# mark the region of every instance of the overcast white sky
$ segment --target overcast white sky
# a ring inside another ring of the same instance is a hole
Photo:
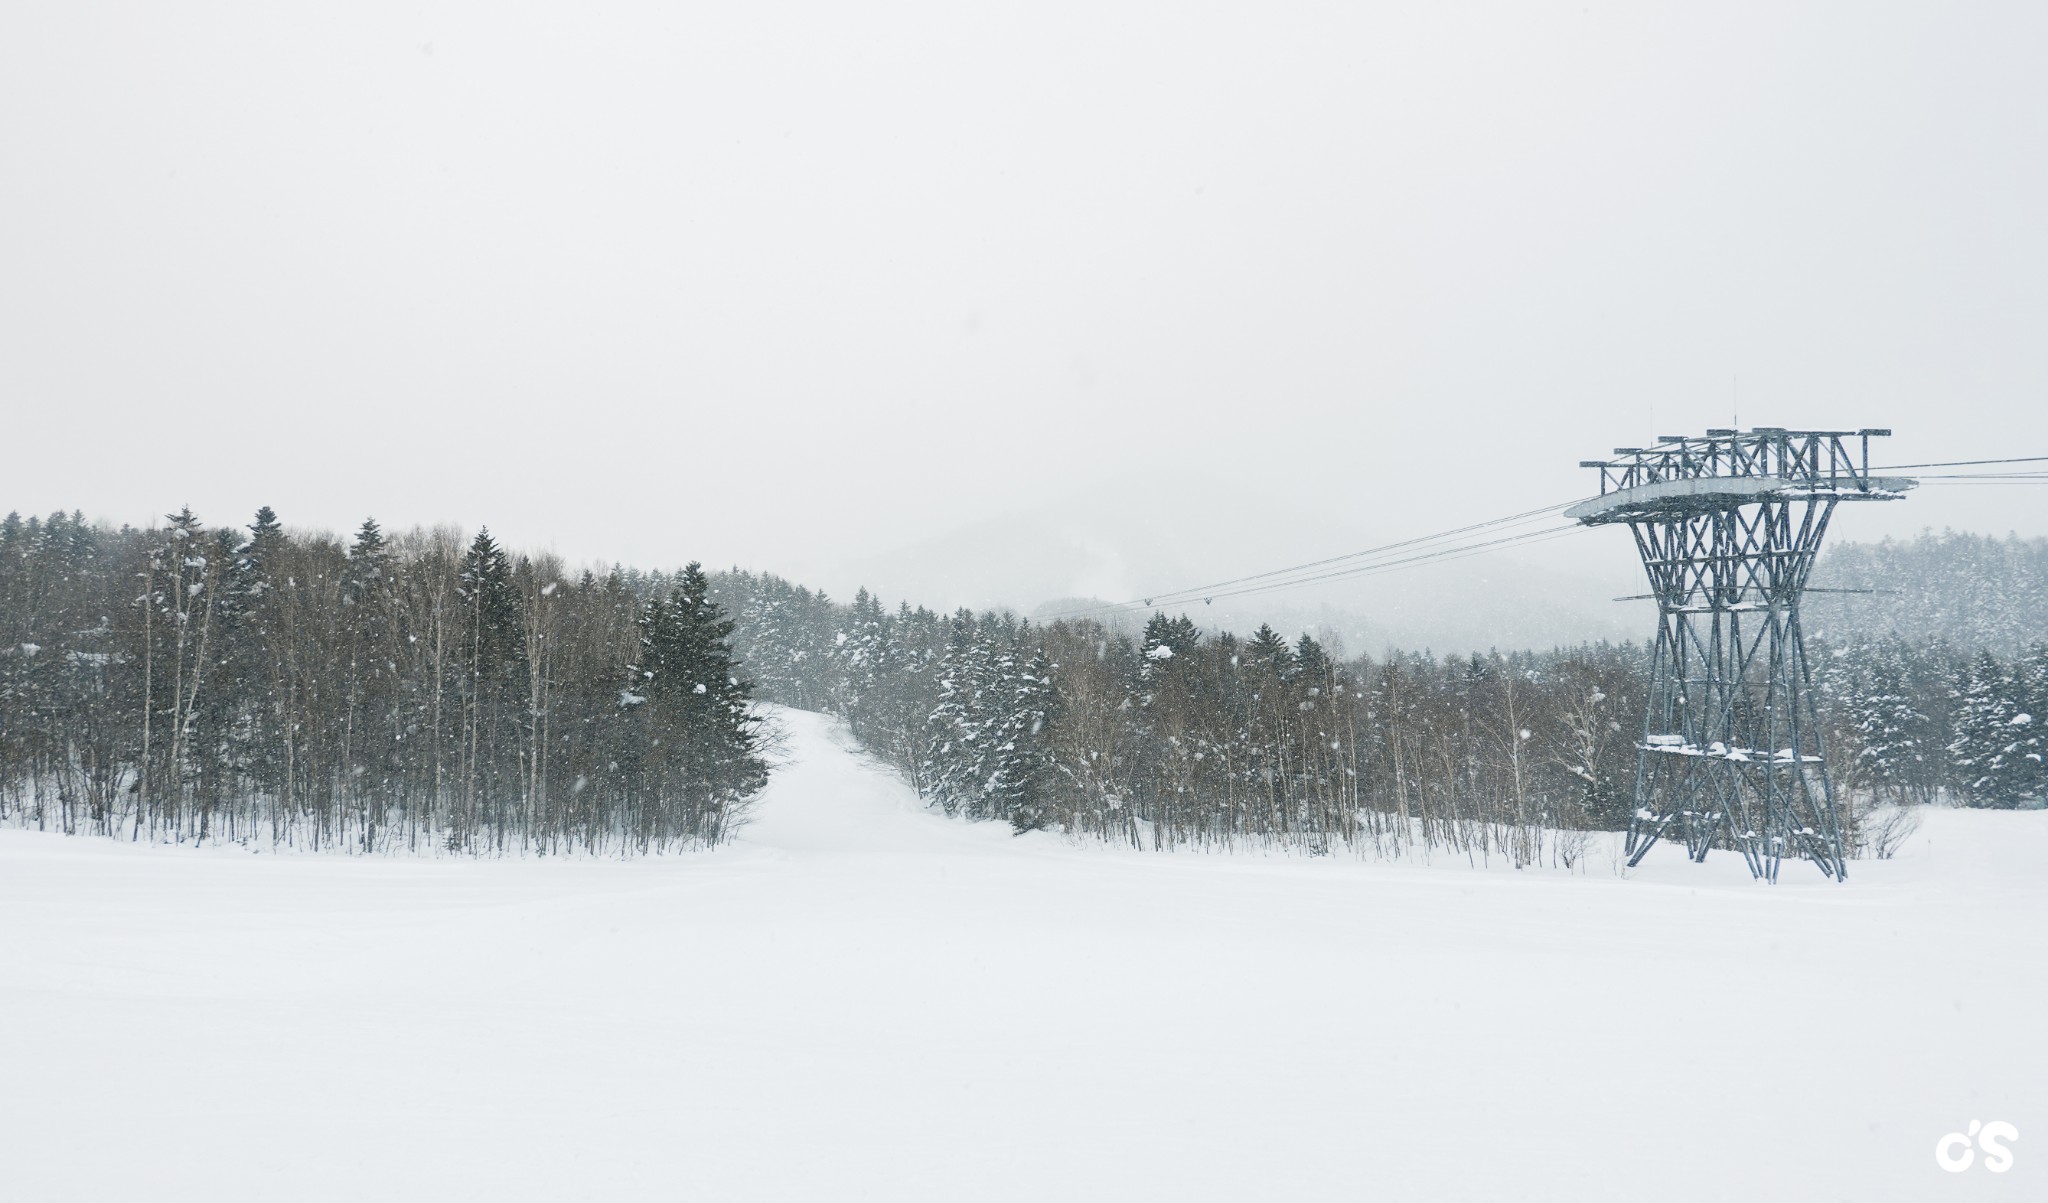
[[[847,563],[1109,482],[1165,508],[1185,489],[1242,515],[1328,513],[1331,532],[1416,533],[1583,493],[1580,457],[1715,424],[1892,425],[1899,459],[2048,453],[2048,4],[1381,5],[373,4],[9,4],[0,10],[0,390],[8,468],[0,508],[70,508],[137,524],[185,502],[216,522],[271,504],[294,524],[487,522],[512,543],[657,566],[700,557],[833,578]],[[2048,534],[2048,493],[2039,486],[1934,490],[1842,526],[1852,535],[1944,524]]]

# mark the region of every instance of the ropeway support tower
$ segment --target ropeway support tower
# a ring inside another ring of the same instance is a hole
[[[1601,472],[1600,496],[1567,508],[1566,515],[1588,525],[1626,523],[1633,533],[1660,615],[1626,851],[1633,867],[1660,838],[1681,839],[1696,862],[1717,844],[1741,851],[1754,875],[1774,882],[1784,856],[1805,857],[1837,881],[1846,876],[1845,849],[1832,785],[1828,775],[1798,610],[1817,552],[1837,502],[1898,499],[1917,481],[1872,475],[1869,465],[1870,440],[1889,430],[1807,431],[1760,426],[1749,430],[1709,429],[1704,436],[1661,436],[1653,448],[1616,448],[1613,460],[1580,462]]]

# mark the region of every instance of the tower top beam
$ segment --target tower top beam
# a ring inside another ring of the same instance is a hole
[[[1656,447],[1616,449],[1615,459],[1580,463],[1601,470],[1601,496],[1568,508],[1565,515],[1587,525],[1686,517],[1771,500],[1894,500],[1918,484],[1911,477],[1875,476],[1869,470],[1869,440],[1890,433],[1873,427],[1854,431],[1797,431],[1774,427],[1755,427],[1746,432],[1716,428],[1701,436],[1661,436]]]

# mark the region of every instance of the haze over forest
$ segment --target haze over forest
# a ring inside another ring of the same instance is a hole
[[[830,589],[1024,607],[1061,594],[1127,595],[1351,550],[1584,494],[1580,458],[1711,425],[1893,426],[1889,463],[1955,459],[2048,446],[2039,333],[2048,323],[2048,156],[2038,71],[2048,18],[2039,5],[1504,6],[1484,12],[1358,7],[1248,24],[1219,10],[902,5],[687,11],[632,3],[589,13],[363,4],[330,15],[206,3],[102,17],[79,6],[19,6],[0,19],[0,381],[15,445],[68,452],[13,457],[7,506],[142,525],[176,504],[224,522],[265,504],[306,527],[353,530],[368,499],[389,529],[449,521],[582,562],[744,564]],[[2048,535],[2048,509],[2007,488],[1955,488],[1842,518],[1839,539],[1943,529]],[[1581,601],[1632,591],[1627,548],[1545,544],[1541,562],[1602,576]],[[1467,581],[1413,573],[1410,606],[1476,601]],[[1332,600],[1365,613],[1389,608],[1364,594]],[[1060,552],[1078,521],[1089,552]]]

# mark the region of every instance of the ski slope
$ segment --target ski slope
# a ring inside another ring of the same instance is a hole
[[[1622,879],[1604,853],[1582,873],[1113,851],[935,817],[821,716],[783,711],[787,759],[741,843],[714,853],[623,862],[398,860],[145,847],[8,830],[0,843],[0,1197],[22,1200],[729,1200],[2013,1199],[2048,1197],[2048,814],[1935,813],[1897,861],[1855,864],[1845,887],[1791,865],[1777,888],[1753,885],[1733,855],[1693,867],[1673,853]],[[1940,1172],[1932,1146],[1973,1119],[2019,1126],[2012,1172]]]

